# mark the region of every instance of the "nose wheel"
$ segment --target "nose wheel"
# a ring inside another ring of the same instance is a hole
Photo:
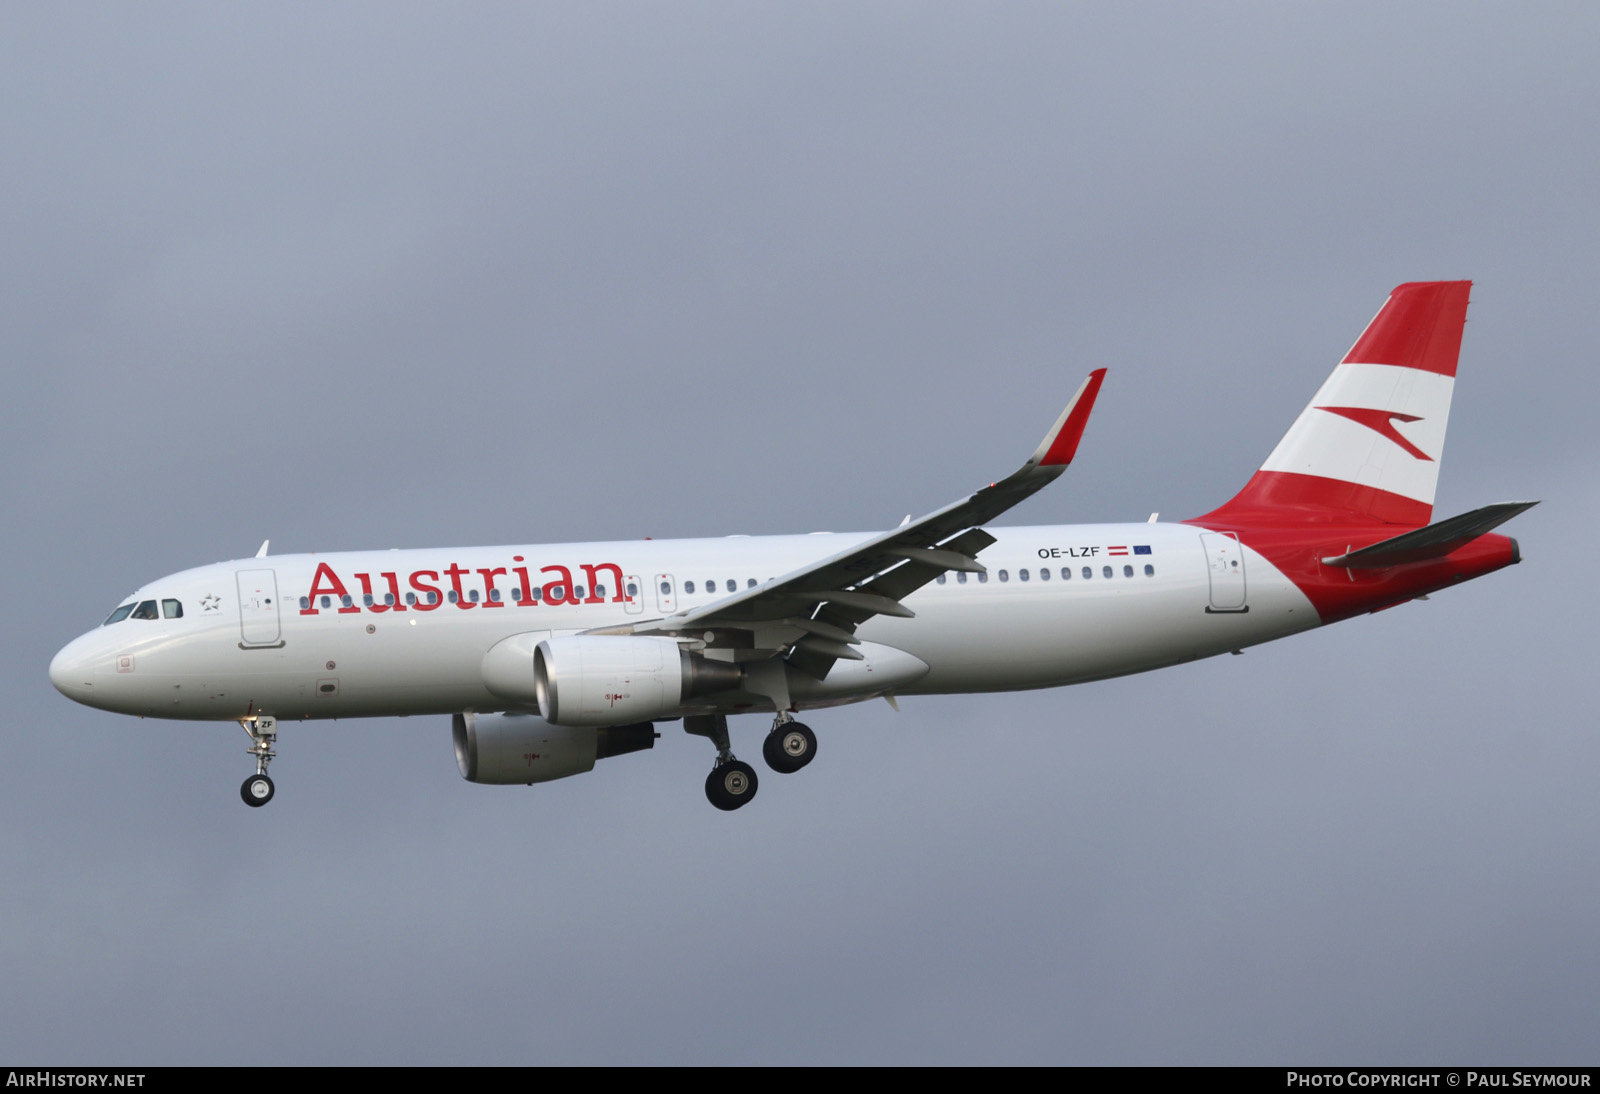
[[[270,801],[274,795],[275,789],[273,781],[263,773],[248,777],[241,786],[241,797],[245,804],[254,807],[260,807]]]
[[[240,724],[251,738],[252,744],[246,753],[255,757],[257,770],[255,774],[245,780],[240,789],[241,797],[245,804],[252,807],[259,807],[268,803],[275,795],[275,785],[266,772],[269,764],[276,755],[273,749],[277,736],[275,716],[261,715],[251,719],[241,719]]]

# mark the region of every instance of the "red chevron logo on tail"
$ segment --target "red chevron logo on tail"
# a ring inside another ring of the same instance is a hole
[[[1339,415],[1371,429],[1398,445],[1408,453],[1418,459],[1432,462],[1432,458],[1423,452],[1399,433],[1394,424],[1395,421],[1412,422],[1424,420],[1418,416],[1367,408],[1321,406],[1316,409]]]

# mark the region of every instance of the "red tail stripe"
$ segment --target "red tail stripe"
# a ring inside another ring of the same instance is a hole
[[[1239,523],[1274,525],[1300,522],[1324,524],[1361,523],[1382,523],[1418,527],[1430,523],[1432,505],[1363,484],[1289,472],[1258,471],[1236,497],[1216,510],[1191,522],[1206,525],[1218,522],[1229,527]]]
[[[1345,363],[1383,364],[1414,368],[1455,377],[1471,285],[1470,281],[1409,283],[1398,286],[1344,359]]]

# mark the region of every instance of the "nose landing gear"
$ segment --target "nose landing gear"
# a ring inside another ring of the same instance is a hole
[[[275,785],[265,771],[276,754],[273,750],[277,733],[275,716],[260,715],[252,719],[240,719],[240,723],[252,740],[252,746],[245,751],[256,758],[257,773],[245,780],[240,789],[241,797],[244,803],[252,807],[260,807],[270,801],[275,793]]]
[[[276,791],[272,780],[266,774],[262,773],[251,776],[245,780],[241,787],[241,797],[246,804],[253,807],[260,807],[270,801]]]

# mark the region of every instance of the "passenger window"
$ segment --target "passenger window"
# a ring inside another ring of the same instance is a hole
[[[940,573],[936,578],[936,583],[941,585],[946,584],[947,576],[945,573]]]
[[[968,575],[966,571],[959,571],[957,574],[957,582],[963,584],[968,582]]]
[[[1130,578],[1134,576],[1134,571],[1132,565],[1124,565],[1123,569],[1124,571],[1124,576]]]
[[[684,584],[684,590],[686,594],[695,594],[695,582],[691,580],[687,580]],[[663,583],[662,590],[664,594],[669,594],[670,590],[667,583]]]
[[[1040,571],[1040,580],[1045,581],[1050,580],[1050,570],[1046,567],[1042,567]]]
[[[977,574],[977,581],[980,583],[986,583],[988,579],[988,575],[987,572],[981,572]]]
[[[439,593],[435,590],[430,590],[427,594],[427,603],[431,605],[437,605],[439,602]]]
[[[1091,579],[1093,571],[1091,567],[1085,566],[1082,569],[1082,577],[1086,580]]]
[[[1144,567],[1144,572],[1145,576],[1149,577],[1154,575],[1154,570],[1153,565],[1147,563]]]
[[[115,609],[107,619],[103,625],[108,625],[112,623],[119,622],[127,618],[132,611],[135,605],[130,602]]]
[[[638,596],[638,587],[635,583],[630,581],[626,587],[626,593],[627,597],[632,598]]]
[[[384,593],[384,603],[388,606],[394,606],[395,602],[395,598],[393,593]]]
[[[1062,580],[1071,580],[1072,572],[1070,567],[1063,566],[1060,572]]]
[[[671,587],[669,582],[664,581],[660,583],[660,594],[663,596],[671,596]]]
[[[1019,580],[1025,582],[1029,580],[1029,570],[1025,568],[1019,571]]]
[[[585,599],[586,593],[585,586],[575,586],[574,599],[579,600]]]
[[[415,592],[406,592],[405,596],[406,604],[414,606],[417,602]]]
[[[446,593],[448,602],[454,604],[459,602],[459,594],[453,589]]]
[[[604,599],[606,596],[606,587],[602,585],[596,585],[594,591],[595,598]]]
[[[468,591],[468,598],[470,602],[475,604],[479,602],[480,598],[479,590],[473,589]]]
[[[1110,578],[1113,576],[1113,571],[1111,566],[1107,565],[1102,568],[1103,577]]]
[[[494,588],[489,591],[489,599],[494,602],[502,602],[502,595],[501,590],[497,588]]]
[[[1009,581],[1009,575],[1007,570],[1002,569],[998,571],[998,578],[1000,582],[1004,583]]]
[[[351,595],[346,594],[341,596],[341,603],[343,607],[348,608],[353,606],[353,601]]]
[[[374,597],[370,594],[364,594],[363,597],[364,606],[368,608],[372,607],[374,603]]]
[[[304,596],[300,598],[300,608],[303,610],[310,610],[310,598]]]
[[[531,589],[530,598],[533,601],[538,601],[542,600],[543,594],[542,587],[535,587]]]
[[[162,605],[163,617],[169,619],[182,618],[183,614],[182,606],[180,601],[175,599],[162,599]]]
[[[158,618],[155,600],[140,602],[133,612],[131,618],[143,620],[154,620]]]
[[[747,579],[747,588],[755,588],[757,584],[756,579],[752,578]]]
[[[327,595],[323,595],[321,598],[321,607],[325,609],[331,607],[331,598]]]
[[[732,593],[737,590],[737,583],[735,579],[728,579],[726,582],[726,588],[727,592]]]

